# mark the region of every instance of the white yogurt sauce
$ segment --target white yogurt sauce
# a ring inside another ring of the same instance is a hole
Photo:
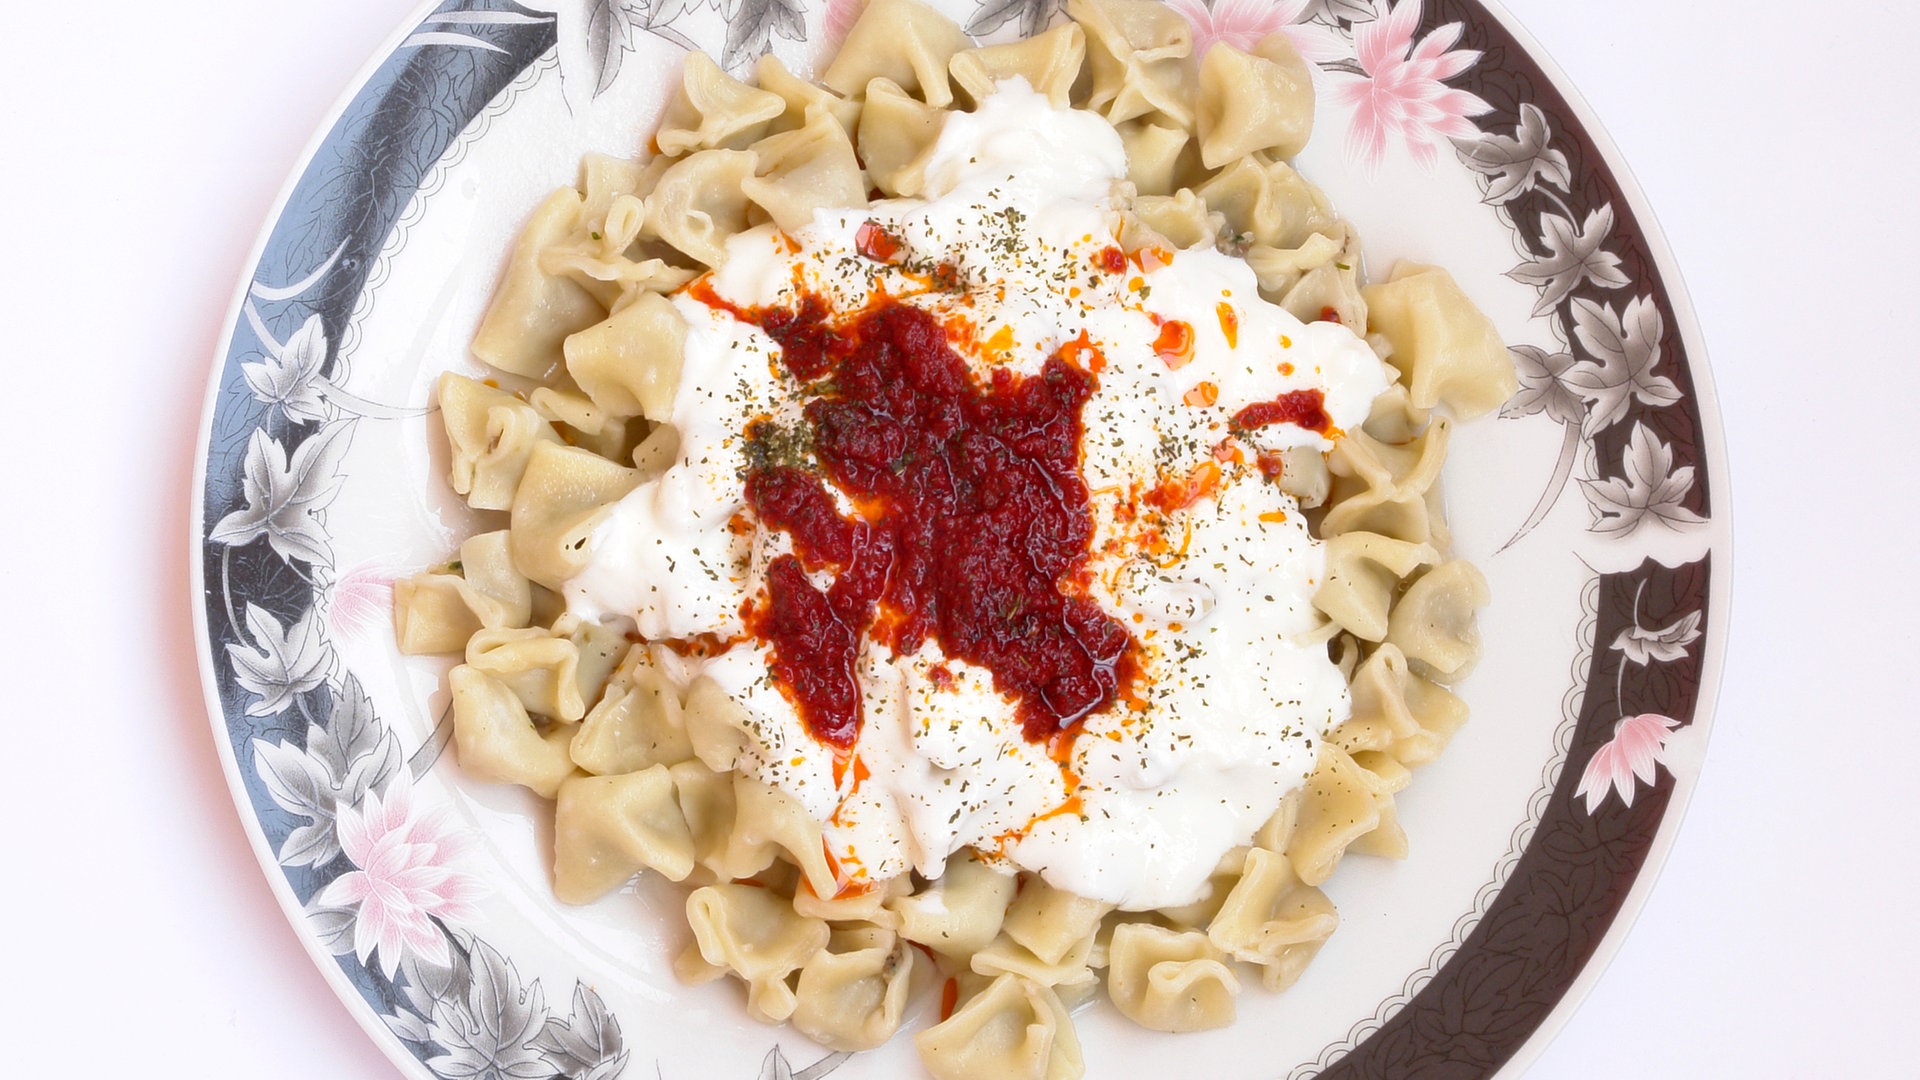
[[[1347,686],[1321,646],[1306,639],[1320,622],[1309,604],[1324,563],[1294,500],[1259,475],[1253,452],[1331,443],[1317,433],[1284,423],[1243,434],[1241,462],[1225,461],[1211,493],[1168,515],[1155,540],[1129,511],[1159,482],[1209,469],[1238,409],[1296,390],[1319,390],[1336,429],[1357,427],[1388,377],[1363,340],[1335,322],[1305,324],[1260,297],[1250,268],[1207,247],[1109,273],[1096,265],[1120,223],[1111,195],[1126,163],[1115,131],[1095,114],[1060,109],[1015,79],[971,112],[950,115],[928,162],[926,197],[823,212],[791,237],[764,226],[733,237],[711,291],[740,308],[790,304],[803,289],[850,313],[866,305],[877,287],[940,318],[976,374],[1002,365],[1029,375],[1082,334],[1099,355],[1097,388],[1085,407],[1082,472],[1093,499],[1092,598],[1135,634],[1145,673],[1137,699],[1090,717],[1063,763],[1023,737],[1013,701],[996,692],[990,672],[944,656],[933,641],[908,658],[868,641],[858,671],[866,700],[854,767],[836,778],[833,749],[814,739],[768,674],[768,649],[745,644],[688,667],[724,685],[753,716],[753,774],[794,794],[824,826],[828,844],[850,878],[880,880],[912,869],[937,878],[951,852],[973,845],[1080,895],[1139,910],[1194,902],[1222,854],[1244,842],[1312,769],[1320,736],[1348,714]],[[565,587],[570,611],[591,618],[631,617],[648,638],[743,635],[742,606],[762,592],[765,566],[790,547],[784,534],[728,528],[744,505],[745,427],[755,416],[800,423],[801,388],[777,363],[779,346],[762,331],[684,294],[673,300],[691,327],[671,422],[682,437],[677,464],[624,498],[593,533],[589,565]],[[909,270],[860,256],[857,237],[868,221],[904,240],[907,268],[943,261],[965,273],[964,293],[930,291]],[[1191,326],[1192,359],[1176,369],[1154,351],[1159,319]]]

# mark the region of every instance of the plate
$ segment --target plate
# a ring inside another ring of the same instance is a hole
[[[367,1030],[409,1077],[852,1077],[912,1075],[910,1040],[851,1058],[749,1020],[731,983],[681,987],[667,965],[686,937],[678,891],[647,879],[590,907],[563,908],[549,892],[548,812],[525,792],[469,782],[450,759],[444,664],[398,656],[388,627],[392,582],[446,558],[473,522],[443,481],[447,462],[426,403],[440,370],[476,371],[465,349],[511,237],[543,192],[572,179],[582,152],[639,153],[687,48],[704,48],[736,71],[770,48],[803,72],[846,31],[860,0],[565,0],[545,8],[496,0],[457,0],[420,10],[384,48],[322,130],[268,222],[238,294],[209,387],[191,527],[202,679],[231,787],[266,874],[313,958]],[[1462,689],[1474,719],[1398,801],[1414,852],[1402,863],[1352,858],[1328,886],[1344,924],[1299,984],[1284,995],[1243,994],[1235,1027],[1177,1039],[1133,1029],[1102,1005],[1077,1018],[1091,1076],[1516,1076],[1594,980],[1653,882],[1700,766],[1726,629],[1730,542],[1725,459],[1699,332],[1649,210],[1593,118],[1510,16],[1470,0],[1171,0],[1195,25],[1198,46],[1288,32],[1318,69],[1317,137],[1299,165],[1359,228],[1376,272],[1402,257],[1446,265],[1512,343],[1523,386],[1497,417],[1459,426],[1446,477],[1458,552],[1486,571],[1495,600],[1482,616],[1485,661]],[[1059,17],[1056,0],[939,0],[971,33],[1001,41]]]

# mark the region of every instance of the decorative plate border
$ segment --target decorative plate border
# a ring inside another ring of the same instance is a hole
[[[385,1024],[383,1048],[439,1077],[503,1075],[612,1080],[630,1061],[618,1021],[582,982],[550,1006],[540,980],[523,981],[511,959],[461,925],[483,886],[457,869],[461,838],[412,792],[445,745],[444,732],[405,755],[329,642],[385,617],[390,582],[376,570],[335,568],[324,517],[356,427],[411,415],[343,391],[345,353],[407,212],[473,121],[534,67],[557,62],[577,94],[605,91],[641,32],[682,44],[723,33],[722,62],[742,67],[777,38],[806,40],[804,9],[794,0],[590,0],[545,11],[504,0],[453,0],[428,9],[386,48],[314,146],[262,239],[210,385],[192,519],[203,677],[228,774],[269,879],[335,988]],[[1669,840],[1692,778],[1665,767],[1674,731],[1706,722],[1725,616],[1726,508],[1710,508],[1709,474],[1724,475],[1694,328],[1639,198],[1607,164],[1608,147],[1504,17],[1471,0],[1167,0],[1194,23],[1199,46],[1286,31],[1355,112],[1348,152],[1366,163],[1397,143],[1421,161],[1450,150],[1481,176],[1486,205],[1512,228],[1520,261],[1509,276],[1536,288],[1557,347],[1516,346],[1523,387],[1501,414],[1516,421],[1541,415],[1565,428],[1561,452],[1535,511],[1507,543],[1519,543],[1577,483],[1597,538],[1642,541],[1657,557],[1594,574],[1583,594],[1582,658],[1541,793],[1491,883],[1426,970],[1296,1076],[1489,1078],[1517,1060],[1551,1013],[1569,1002]],[[1056,16],[1060,0],[983,0],[967,29],[1037,28]],[[816,1080],[845,1060],[836,1053],[795,1071],[776,1047],[760,1075]],[[828,0],[822,32],[836,38],[857,10],[857,0]]]

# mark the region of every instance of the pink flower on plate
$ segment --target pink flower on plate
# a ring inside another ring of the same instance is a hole
[[[1437,159],[1435,144],[1441,138],[1470,138],[1479,133],[1468,117],[1486,114],[1493,106],[1475,94],[1446,86],[1445,81],[1466,72],[1482,56],[1478,50],[1452,50],[1461,37],[1462,23],[1443,24],[1416,42],[1413,36],[1421,21],[1422,0],[1404,0],[1373,21],[1355,26],[1354,41],[1361,74],[1345,74],[1334,99],[1354,110],[1349,133],[1349,150],[1372,168],[1378,168],[1391,138],[1398,137],[1421,166],[1431,168]]]
[[[1343,56],[1339,45],[1330,35],[1302,22],[1311,0],[1212,0],[1167,0],[1166,6],[1183,15],[1193,26],[1194,56],[1202,56],[1216,43],[1223,42],[1244,52],[1250,51],[1259,40],[1275,32],[1286,34],[1302,57],[1315,64],[1337,60]]]
[[[824,27],[827,43],[834,44],[844,42],[848,33],[864,9],[866,0],[828,0],[824,18]]]
[[[332,881],[316,898],[323,905],[358,908],[354,928],[354,951],[364,965],[377,949],[382,969],[392,979],[405,951],[443,967],[451,961],[447,940],[432,918],[466,922],[476,916],[471,904],[485,893],[479,882],[446,865],[467,848],[467,840],[448,826],[443,809],[415,816],[409,783],[403,777],[390,785],[385,799],[371,791],[358,807],[342,807],[337,814],[336,831],[341,848],[357,868]]]
[[[384,567],[369,563],[356,567],[339,578],[332,589],[327,617],[336,634],[341,637],[356,636],[372,625],[383,622],[389,615],[392,603],[392,591],[395,575]]]
[[[1637,783],[1652,785],[1655,779],[1657,765],[1664,763],[1667,743],[1678,721],[1662,715],[1647,713],[1624,718],[1616,724],[1613,738],[1596,752],[1587,765],[1575,793],[1576,797],[1585,797],[1588,814],[1594,813],[1610,791],[1617,792],[1624,806],[1632,807]]]

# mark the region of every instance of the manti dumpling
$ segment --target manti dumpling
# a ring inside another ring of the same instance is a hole
[[[1175,1033],[1215,1029],[1232,1024],[1240,982],[1226,962],[1226,954],[1199,931],[1175,931],[1148,923],[1128,922],[1115,927],[1109,947],[1107,981],[1110,1000],[1123,1015],[1149,1029]]]
[[[726,883],[696,888],[688,897],[686,910],[700,961],[735,974],[748,985],[748,1011],[766,1023],[782,1023],[792,1016],[799,1003],[787,978],[829,943],[830,931],[826,922],[798,915],[782,897],[768,889],[745,884]]]
[[[889,929],[867,926],[834,931],[825,947],[811,956],[802,966],[795,991],[797,1004],[791,1019],[795,1028],[830,1049],[848,1051],[868,1050],[884,1044],[900,1027],[911,987],[915,949]]]
[[[555,896],[565,903],[589,903],[622,884],[643,869],[651,869],[676,882],[685,879],[694,867],[693,842],[667,766],[659,765],[619,776],[573,776],[558,788],[555,816]]]
[[[1076,1080],[1084,1074],[1084,1061],[1068,1012],[1051,989],[1018,975],[1002,975],[958,1007],[949,1018],[919,1033],[914,1039],[926,1070],[938,1080]]]

